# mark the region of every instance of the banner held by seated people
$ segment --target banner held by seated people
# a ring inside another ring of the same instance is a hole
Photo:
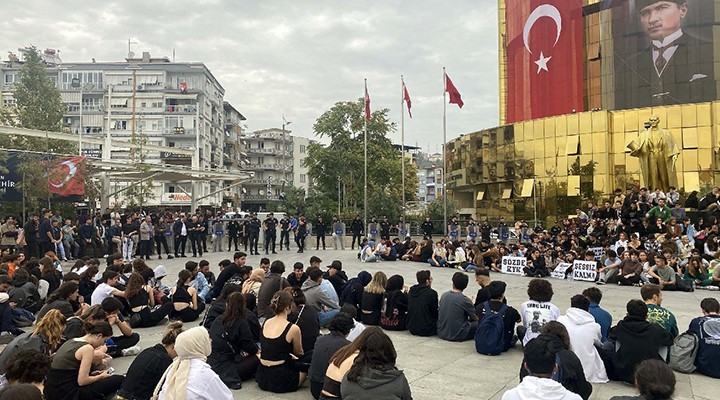
[[[572,264],[568,263],[559,263],[552,272],[550,276],[553,278],[558,279],[565,279],[568,269],[572,267]]]
[[[594,282],[597,276],[597,264],[595,261],[575,260],[573,264],[573,280],[587,281]]]
[[[524,257],[503,256],[501,262],[501,272],[504,274],[522,275],[524,266],[525,267],[528,260]]]

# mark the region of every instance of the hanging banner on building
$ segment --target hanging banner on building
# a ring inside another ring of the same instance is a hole
[[[47,175],[48,181],[48,188],[49,192],[63,197],[74,195],[85,195],[85,179],[86,157],[76,157],[58,158],[53,160],[47,161],[48,165],[48,171]]]
[[[507,107],[506,115],[507,123],[570,113],[584,111],[583,88],[583,25],[581,0],[506,0],[507,33],[506,38],[507,70]]]
[[[597,263],[593,261],[575,260],[573,264],[573,280],[587,281],[594,282],[597,276]]]
[[[612,53],[602,58],[614,64],[603,66],[604,71],[613,68],[615,109],[622,109],[713,101],[717,99],[716,64],[717,43],[714,39],[713,31],[720,21],[716,10],[716,1],[700,0],[670,1],[648,0],[616,0],[610,3],[612,23]]]
[[[527,258],[523,257],[504,256],[501,260],[501,272],[504,274],[522,275],[523,269],[527,263]]]

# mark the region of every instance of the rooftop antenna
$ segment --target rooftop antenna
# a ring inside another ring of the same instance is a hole
[[[173,48],[172,55],[172,60],[174,64],[175,62],[175,48]]]
[[[128,59],[130,59],[134,58],[135,53],[131,51],[131,45],[136,44],[138,44],[138,42],[131,41],[130,37],[129,39],[128,37]]]

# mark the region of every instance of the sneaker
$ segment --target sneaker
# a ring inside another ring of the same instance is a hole
[[[704,288],[707,290],[712,291],[716,291],[720,290],[720,287],[712,285],[713,286],[705,286]]]
[[[121,351],[122,356],[133,356],[138,354],[141,352],[141,348],[138,346],[132,346],[132,347],[125,349]]]
[[[173,256],[168,254],[167,257],[167,259],[173,259],[174,257]]]
[[[464,268],[462,266],[458,265],[455,267],[459,270],[464,271]]]
[[[604,285],[607,283],[603,280],[599,280],[595,283],[598,285]]]
[[[643,285],[640,283],[636,283],[632,285],[635,287],[640,287]]]

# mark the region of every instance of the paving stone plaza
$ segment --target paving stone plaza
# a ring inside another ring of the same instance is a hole
[[[519,346],[497,357],[482,356],[476,352],[472,341],[460,343],[447,342],[436,337],[425,338],[413,336],[406,332],[387,332],[393,341],[398,354],[398,368],[403,369],[410,383],[413,398],[417,400],[456,399],[500,399],[506,390],[518,385],[518,375],[523,352]],[[363,270],[373,273],[381,269],[389,276],[400,273],[408,286],[415,283],[415,272],[420,269],[431,269],[433,278],[433,287],[440,295],[451,288],[451,275],[458,270],[447,268],[432,268],[425,264],[398,261],[363,264],[356,259],[356,251],[308,250],[301,255],[292,250],[281,252],[270,260],[280,259],[285,263],[288,275],[294,262],[301,261],[307,268],[311,255],[318,255],[326,266],[336,259],[343,261],[343,268],[350,278]],[[699,303],[705,297],[720,297],[719,293],[699,290],[692,293],[678,292],[665,292],[663,306],[675,313],[681,333],[686,330],[691,319],[701,314]],[[687,375],[676,373],[677,379],[675,399],[715,399],[716,380],[697,374]],[[640,297],[638,287],[601,286],[603,293],[602,307],[612,314],[614,324],[624,316],[627,300]],[[236,399],[312,399],[307,383],[295,393],[277,394],[261,391],[253,381],[243,383],[243,388],[234,392]],[[563,312],[569,307],[571,296],[578,294],[592,283],[551,279],[555,293],[553,301]],[[491,278],[505,281],[508,285],[506,293],[508,304],[517,308],[527,299],[526,289],[529,279],[517,276],[493,274]],[[608,399],[615,395],[637,395],[634,388],[623,383],[612,382],[605,384],[594,384],[591,399]],[[189,258],[149,261],[149,266],[165,265],[169,273],[166,279],[168,285]],[[165,327],[137,329],[141,336],[140,347],[146,348],[159,342]],[[219,260],[233,257],[231,252],[211,253],[204,254],[217,276]],[[124,373],[130,365],[132,357],[115,359],[113,365],[119,373]],[[465,295],[473,297],[478,289],[472,277]],[[255,267],[259,265],[261,256],[249,256],[247,264]],[[189,323],[190,328],[198,323]]]

